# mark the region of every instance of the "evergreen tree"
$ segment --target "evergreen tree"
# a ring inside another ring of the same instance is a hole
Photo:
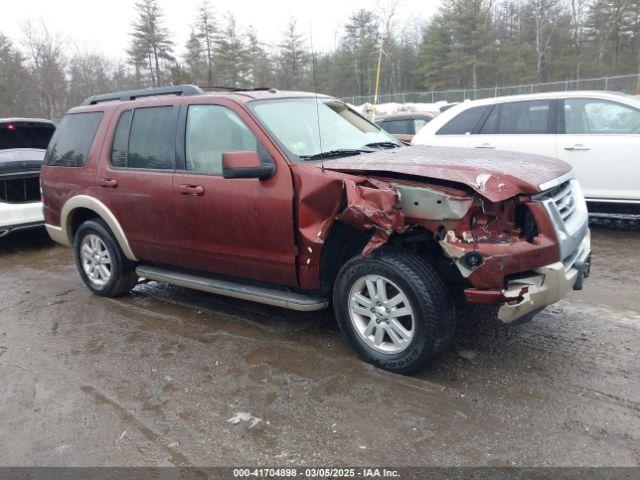
[[[277,66],[277,83],[279,88],[286,89],[300,89],[307,85],[310,56],[308,48],[302,34],[298,33],[296,19],[290,19],[287,25],[283,39],[278,47]]]
[[[345,26],[345,34],[343,40],[344,51],[349,55],[353,70],[352,82],[353,80],[360,96],[373,91],[374,86],[376,69],[379,50],[381,48],[380,41],[378,18],[372,12],[364,9],[360,9],[351,15],[348,22]]]
[[[342,97],[357,94],[367,96],[374,94],[377,60],[381,42],[384,50],[380,82],[381,101],[391,101],[384,93],[405,92],[427,89],[442,90],[490,87],[634,73],[640,73],[640,0],[498,0],[444,0],[437,15],[425,23],[419,20],[399,21],[399,0],[381,0],[375,11],[357,10],[347,18],[343,29],[336,33],[335,47],[329,51],[315,52],[315,82],[312,81],[309,44],[293,19],[288,22],[282,39],[272,51],[263,44],[252,29],[245,35],[232,17],[228,17],[221,28],[217,27],[209,0],[202,0],[179,62],[173,58],[173,45],[159,5],[162,0],[136,0],[137,19],[132,25],[131,42],[126,61],[114,61],[99,54],[81,52],[69,55],[64,37],[48,32],[45,26],[26,25],[22,39],[9,39],[0,33],[0,115],[9,116],[19,115],[58,118],[69,108],[91,94],[172,83],[226,84],[233,86],[273,86],[290,89],[314,90]],[[392,100],[431,101],[431,97],[403,96]],[[640,93],[639,82],[623,86],[631,93]]]
[[[214,48],[216,33],[216,23],[212,8],[208,0],[203,0],[199,8],[199,13],[197,21],[197,33],[202,43],[207,67],[207,85],[214,85],[214,74],[213,70],[214,62]]]
[[[203,53],[203,47],[200,36],[196,33],[195,29],[192,28],[188,39],[185,45],[185,52],[184,57],[185,69],[188,75],[194,82],[203,83],[205,76],[204,71],[208,69],[208,63]]]
[[[217,72],[216,77],[216,81],[221,85],[233,87],[241,87],[246,85],[249,67],[248,62],[248,52],[242,35],[238,30],[237,24],[234,15],[228,14],[225,25],[218,34],[215,39],[214,46],[215,66]]]
[[[423,36],[423,41],[419,48],[419,62],[421,66],[419,70],[423,78],[422,87],[433,90],[439,90],[449,88],[450,83],[449,74],[449,62],[451,57],[452,45],[449,23],[449,18],[447,12],[442,12],[427,24]]]
[[[140,0],[134,4],[139,18],[132,24],[133,30],[131,34],[132,38],[128,53],[131,64],[139,71],[143,66],[148,69],[151,86],[159,86],[166,80],[171,63],[175,60],[172,54],[173,46],[168,30],[163,25],[163,13],[157,0]]]
[[[638,46],[640,7],[640,3],[636,0],[594,0],[588,9],[587,22],[590,39],[594,44],[601,73],[631,71],[630,67],[636,65],[639,60]]]
[[[247,53],[248,77],[251,84],[255,87],[266,87],[271,86],[273,79],[273,67],[271,59],[264,46],[259,40],[252,28],[249,28],[249,32],[247,35]]]

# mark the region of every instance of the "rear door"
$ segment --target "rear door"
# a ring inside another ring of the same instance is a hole
[[[589,199],[640,201],[640,189],[637,182],[640,177],[640,109],[621,103],[609,100],[592,98],[568,98],[563,100],[561,114],[562,134],[558,136],[560,158],[574,166],[586,196]]]
[[[172,191],[172,178],[175,167],[175,138],[179,107],[170,105],[121,110],[117,120],[110,149],[104,152],[103,157],[96,178],[100,199],[106,204],[122,226],[132,250],[138,259],[148,262],[171,264],[178,248],[173,221],[175,215]]]
[[[215,103],[183,105],[178,140],[179,164],[174,178],[172,200],[176,221],[176,231],[181,247],[180,265],[184,267],[281,284],[295,286],[297,282],[295,265],[296,251],[294,236],[293,187],[289,168],[280,154],[250,116],[234,102],[220,99]],[[276,174],[268,179],[223,179],[222,174],[222,154],[234,151],[257,151],[263,161],[275,162]]]
[[[474,148],[508,150],[557,157],[556,140],[556,117],[554,113],[556,108],[556,103],[550,99],[543,99],[539,100],[511,102],[495,104],[485,116],[480,126],[471,136],[469,146]]]

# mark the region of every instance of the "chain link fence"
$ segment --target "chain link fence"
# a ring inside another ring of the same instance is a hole
[[[400,103],[434,103],[439,101],[454,102],[510,95],[527,94],[560,91],[585,90],[605,90],[640,95],[640,74],[625,75],[597,78],[574,80],[512,86],[439,91],[431,91],[392,93],[378,95],[378,104],[395,102]],[[342,100],[353,105],[361,105],[365,103],[374,103],[374,95],[356,96],[343,97]]]

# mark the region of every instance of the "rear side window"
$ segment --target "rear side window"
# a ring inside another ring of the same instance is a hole
[[[164,106],[136,109],[133,114],[128,144],[127,163],[127,168],[150,169],[173,169],[173,162],[169,154],[169,142],[175,135],[174,106]]]
[[[551,107],[551,101],[546,100],[540,101],[514,102],[500,105],[500,116],[498,124],[498,134],[545,134],[549,132],[549,126]]]
[[[54,125],[32,122],[15,122],[0,124],[0,150],[21,148],[46,149],[55,129]]]
[[[439,135],[464,135],[472,132],[482,117],[487,107],[483,106],[478,107],[474,107],[466,110],[457,115],[442,127],[440,129],[436,134]]]
[[[481,134],[499,134],[500,116],[501,105],[497,105],[493,107],[491,112],[487,118],[479,132]]]
[[[94,141],[96,133],[103,116],[103,112],[88,112],[86,113],[68,114],[62,120],[51,140],[45,159],[45,164],[52,166],[61,166],[78,167],[83,166],[86,160]]]
[[[378,125],[382,128],[389,133],[394,134],[414,134],[413,127],[413,121],[410,119],[399,119],[397,120],[393,120],[381,121]]]

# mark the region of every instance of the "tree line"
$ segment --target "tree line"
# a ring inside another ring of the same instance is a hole
[[[310,31],[292,18],[285,24],[277,44],[266,44],[257,37],[253,28],[239,25],[232,13],[220,14],[209,0],[203,0],[194,16],[188,39],[184,45],[177,45],[165,22],[160,0],[140,0],[135,3],[136,19],[131,26],[129,47],[121,59],[113,60],[100,53],[77,51],[69,55],[69,41],[43,25],[26,24],[22,39],[12,40],[0,32],[0,116],[19,115],[59,118],[66,109],[92,94],[117,90],[187,83],[245,88],[258,87],[315,90],[337,96],[368,95],[374,93],[377,62],[381,55],[380,93],[488,87],[640,72],[640,0],[444,0],[437,14],[425,22],[416,17],[409,22],[400,20],[400,4],[395,0],[384,0],[371,9],[358,9],[346,19],[333,49],[313,53]]]

